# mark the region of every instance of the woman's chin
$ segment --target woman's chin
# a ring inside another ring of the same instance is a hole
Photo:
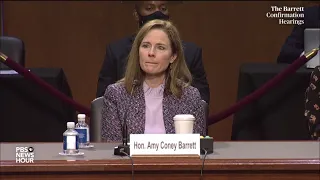
[[[159,76],[163,75],[163,73],[158,71],[145,71],[146,75],[149,76]]]

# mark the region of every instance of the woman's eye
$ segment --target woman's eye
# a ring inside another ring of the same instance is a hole
[[[161,50],[162,50],[166,49],[162,46],[157,47]]]

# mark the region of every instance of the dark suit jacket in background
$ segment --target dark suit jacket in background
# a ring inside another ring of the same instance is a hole
[[[320,28],[320,5],[316,5],[318,6],[308,7],[304,9],[304,24],[302,25],[295,25],[291,33],[286,40],[284,45],[282,46],[281,51],[277,59],[278,64],[279,63],[287,63],[291,64],[295,60],[300,57],[301,54],[304,50],[304,30],[307,28]]]
[[[121,79],[124,75],[127,62],[127,58],[130,52],[135,36],[131,36],[122,39],[107,46],[105,58],[99,75],[96,97],[100,97],[103,96],[106,89],[108,85],[112,84]],[[198,89],[201,95],[202,99],[209,103],[210,99],[210,95],[209,86],[206,77],[206,73],[205,73],[202,61],[202,49],[194,44],[187,42],[183,42],[184,52],[185,57],[187,65],[193,77],[193,81],[192,86]]]

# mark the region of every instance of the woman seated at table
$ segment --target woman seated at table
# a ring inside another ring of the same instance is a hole
[[[305,108],[305,116],[307,117],[309,125],[309,129],[311,134],[311,138],[314,140],[320,140],[320,66],[316,66],[312,73],[309,86],[307,89],[306,93]]]
[[[185,62],[182,44],[176,27],[170,21],[154,20],[145,24],[139,31],[134,41],[129,57],[124,78],[118,82],[108,86],[105,92],[102,113],[102,139],[109,142],[122,141],[122,127],[125,118],[128,129],[128,134],[166,134],[171,134],[175,132],[173,117],[178,114],[192,114],[195,118],[193,133],[197,133],[201,135],[206,135],[206,124],[203,104],[198,90],[190,85],[192,77]]]

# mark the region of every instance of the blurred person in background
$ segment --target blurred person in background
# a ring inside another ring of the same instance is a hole
[[[294,62],[297,59],[304,54],[304,30],[307,28],[320,28],[320,4],[318,1],[316,4],[310,7],[305,7],[304,10],[304,24],[300,25],[294,25],[293,29],[291,33],[286,39],[284,44],[281,49],[279,56],[278,54],[277,62],[280,63],[286,63],[290,64]]]

